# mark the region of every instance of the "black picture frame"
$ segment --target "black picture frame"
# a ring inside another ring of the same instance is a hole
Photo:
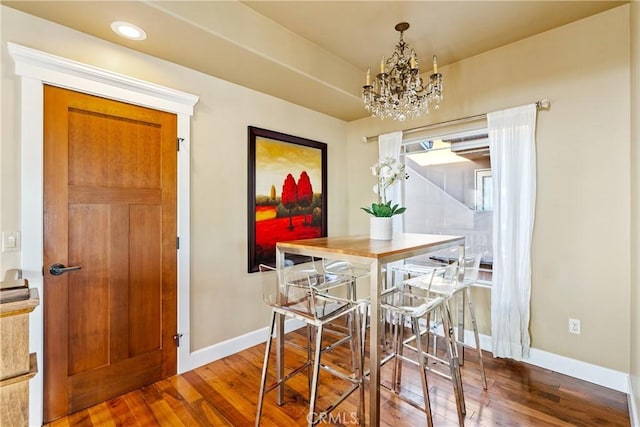
[[[248,125],[248,273],[258,271],[260,263],[275,266],[275,242],[327,236],[327,144],[313,140]],[[293,264],[307,261],[308,257],[287,257]]]

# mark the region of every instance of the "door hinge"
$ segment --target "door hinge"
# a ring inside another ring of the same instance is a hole
[[[180,340],[183,335],[184,334],[179,333],[174,335],[173,334],[173,339],[176,346],[177,347],[181,346],[180,345]]]
[[[179,250],[180,248],[180,238],[178,237],[176,237],[176,249]]]
[[[184,138],[182,138],[178,137],[177,140],[177,151],[180,151],[180,145],[184,140]]]

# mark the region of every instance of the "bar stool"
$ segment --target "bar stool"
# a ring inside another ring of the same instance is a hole
[[[381,365],[393,360],[392,381],[390,389],[400,398],[415,406],[420,407],[426,414],[428,427],[433,425],[428,388],[427,372],[431,372],[449,379],[452,384],[456,401],[459,424],[463,425],[466,412],[457,352],[449,308],[446,302],[446,297],[442,296],[434,297],[429,290],[434,277],[434,269],[419,277],[406,281],[401,282],[384,292],[381,297],[381,307],[390,313],[394,331],[393,336],[394,350],[382,360]],[[444,329],[447,354],[447,361],[439,359],[428,352],[428,345],[422,341],[424,336],[428,338],[429,330],[421,328],[420,319],[439,314]],[[401,382],[402,376],[402,362],[409,362],[418,366],[420,370],[424,403],[423,407],[402,394]],[[441,371],[429,366],[428,360],[437,360],[446,364],[450,368],[448,373]],[[405,338],[404,334],[406,318],[410,319],[411,329],[411,337]],[[413,350],[416,354],[415,359],[405,356],[405,347]],[[457,271],[457,263],[446,268]]]
[[[475,348],[478,354],[483,389],[487,390],[487,382],[483,359],[483,353],[480,344],[479,335],[471,291],[471,287],[476,283],[478,277],[481,258],[481,254],[465,256],[463,267],[463,277],[462,281],[458,281],[453,275],[436,276],[431,286],[430,291],[435,295],[446,297],[446,304],[449,305],[452,298],[463,292],[466,300],[469,313],[471,319],[475,343]],[[467,345],[463,342],[456,340],[457,344]],[[459,331],[458,336],[465,331]]]
[[[478,354],[483,389],[487,390],[487,382],[483,359],[483,353],[480,344],[479,335],[473,302],[471,288],[476,284],[479,273],[479,268],[482,256],[481,254],[473,254],[465,257],[462,270],[463,278],[461,282],[458,281],[455,272],[451,271],[445,276],[444,269],[448,264],[446,260],[442,262],[431,259],[409,262],[395,268],[396,270],[403,273],[409,278],[421,275],[435,269],[434,281],[431,285],[431,292],[436,295],[443,296],[447,299],[447,303],[461,292],[465,292],[465,297],[471,320],[475,344],[475,348]],[[433,352],[437,351],[437,336],[433,335]],[[460,345],[468,345],[459,340],[455,341]],[[462,365],[464,356],[460,356],[460,364]],[[449,256],[445,256],[445,259],[452,259],[453,255]],[[464,334],[464,330],[458,332],[458,336]],[[438,325],[432,325],[431,328],[436,329]],[[421,283],[417,281],[414,283]]]
[[[267,340],[255,423],[256,427],[260,425],[265,394],[275,389],[297,374],[307,369],[309,377],[309,414],[307,418],[309,426],[318,425],[334,409],[355,391],[359,391],[357,416],[360,422],[364,411],[364,385],[362,375],[362,363],[359,304],[352,300],[326,293],[327,288],[336,289],[339,285],[339,278],[331,275],[330,283],[326,282],[327,277],[312,269],[298,269],[291,267],[278,270],[269,266],[259,265],[264,302],[271,308],[271,321]],[[300,320],[312,330],[315,337],[313,345],[308,348],[308,356],[307,361],[267,386],[271,348],[274,337],[275,321],[278,315]],[[325,326],[342,318],[347,318],[347,324],[353,326],[348,340],[342,339],[340,343],[350,342],[351,372],[346,372],[340,367],[322,363],[321,354],[334,349],[337,345],[322,346],[323,334]],[[317,412],[316,405],[320,368],[345,381],[350,385],[339,397],[324,410]],[[350,281],[342,281],[343,285],[348,286]]]

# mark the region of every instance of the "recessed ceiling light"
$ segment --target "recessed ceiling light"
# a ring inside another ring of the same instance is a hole
[[[133,40],[144,40],[147,36],[144,30],[137,26],[133,24],[121,21],[116,21],[111,24],[112,30],[117,34],[123,37]]]

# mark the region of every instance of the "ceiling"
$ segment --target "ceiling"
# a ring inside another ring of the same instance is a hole
[[[405,41],[416,51],[424,72],[429,69],[431,56],[435,54],[441,67],[624,4],[629,1],[278,1],[12,1],[0,0],[2,4],[114,43],[188,67],[219,78],[272,95],[343,120],[349,121],[368,116],[360,98],[367,67],[376,70],[382,56],[391,54],[400,34],[394,30],[395,24],[405,21],[412,25],[404,34]],[[119,37],[110,30],[111,21],[128,21],[141,27],[149,34],[145,41],[131,41]]]

